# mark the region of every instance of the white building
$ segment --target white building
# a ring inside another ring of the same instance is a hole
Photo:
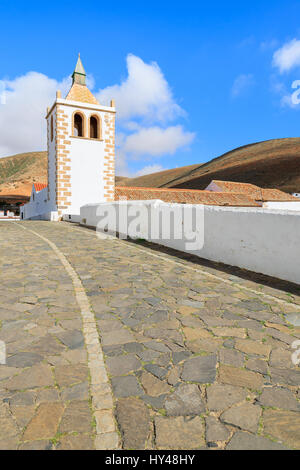
[[[36,195],[33,190],[30,202],[22,207],[21,218],[26,219],[60,220],[67,214],[74,219],[80,214],[80,207],[89,203],[114,201],[115,163],[115,106],[113,100],[110,107],[102,106],[86,86],[86,74],[79,56],[75,70],[72,76],[73,81],[71,89],[65,99],[61,98],[61,92],[57,92],[56,101],[47,111],[48,171],[48,185]]]

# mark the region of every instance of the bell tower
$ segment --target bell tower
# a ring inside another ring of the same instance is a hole
[[[52,219],[60,220],[64,214],[79,215],[81,206],[90,203],[114,201],[115,169],[115,105],[113,99],[109,106],[102,106],[86,85],[86,74],[79,55],[75,69],[72,75],[72,87],[64,100],[58,90],[53,106],[47,112],[48,166],[48,203],[51,208],[51,212],[56,214]]]

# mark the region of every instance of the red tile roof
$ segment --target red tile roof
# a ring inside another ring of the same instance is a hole
[[[261,202],[270,201],[293,201],[297,199],[293,196],[277,189],[264,189],[252,184],[248,183],[244,183],[216,180],[211,181],[220,189],[220,192],[239,193],[244,194],[258,201],[263,201]]]
[[[244,206],[248,207],[255,206],[255,207],[260,206],[254,200],[254,199],[243,194],[224,192],[215,192],[199,190],[193,190],[170,188],[147,188],[127,187],[124,186],[115,188],[115,200],[119,200],[122,196],[129,200],[143,200],[158,199],[165,202],[176,203],[199,204],[222,206]]]
[[[47,187],[47,184],[43,183],[34,183],[35,191],[38,192]]]

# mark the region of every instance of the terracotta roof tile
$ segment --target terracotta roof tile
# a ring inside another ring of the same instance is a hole
[[[83,102],[86,103],[99,105],[100,104],[96,98],[93,95],[86,85],[81,85],[77,83],[74,83],[71,88],[67,96],[66,95],[66,100]]]
[[[128,200],[142,200],[159,199],[165,202],[176,203],[199,204],[223,206],[260,206],[253,199],[243,194],[234,193],[216,192],[197,190],[191,190],[171,188],[147,188],[127,187],[124,186],[115,188],[115,199],[117,200],[125,196]]]
[[[223,192],[227,192],[232,193],[232,192],[244,194],[258,201],[266,202],[267,201],[292,201],[297,199],[293,196],[277,189],[265,189],[249,183],[243,183],[227,181],[215,180],[211,181]]]
[[[35,187],[35,191],[38,192],[47,187],[47,184],[43,183],[33,183],[34,187]]]

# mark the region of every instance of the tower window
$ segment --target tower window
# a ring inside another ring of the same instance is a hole
[[[96,139],[100,139],[100,121],[98,117],[96,116],[91,116],[90,119],[89,127],[90,131],[90,138]]]
[[[83,130],[83,118],[81,114],[77,113],[75,113],[74,118],[74,136],[81,137],[85,136],[84,135]]]
[[[53,116],[51,116],[50,128],[51,140],[52,142],[53,140],[54,133],[53,126]]]

